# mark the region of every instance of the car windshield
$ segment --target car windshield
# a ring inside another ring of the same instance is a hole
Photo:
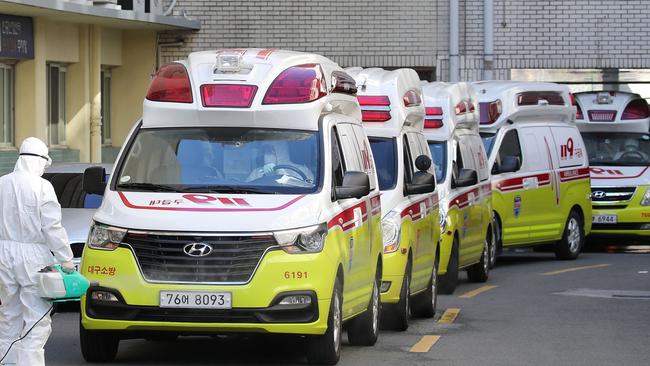
[[[583,138],[588,154],[590,165],[621,166],[646,166],[650,165],[650,135],[642,133],[582,133]]]
[[[441,142],[429,141],[428,143],[434,165],[436,177],[436,181],[439,183],[445,182],[447,167],[447,142]]]
[[[492,133],[480,133],[480,136],[483,142],[486,152],[487,156],[490,156],[493,147],[496,134]]]
[[[217,127],[141,129],[130,146],[120,172],[116,176],[117,190],[168,191],[172,192],[290,194],[312,193],[318,189],[320,176],[320,156],[319,133],[308,131],[250,128]]]
[[[83,173],[44,173],[43,178],[49,181],[52,185],[55,191],[58,200],[62,208],[84,208],[95,209],[99,207],[102,201],[102,196],[93,194],[89,194],[84,191],[82,186],[83,178]]]
[[[383,138],[369,138],[369,140],[375,163],[378,174],[379,187],[381,191],[392,189],[396,184],[397,173],[396,154],[396,148],[395,139]]]

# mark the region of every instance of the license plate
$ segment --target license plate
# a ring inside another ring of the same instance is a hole
[[[232,302],[231,293],[217,292],[205,292],[183,291],[160,291],[160,308],[183,308],[206,309],[228,309],[232,308]]]
[[[592,219],[593,224],[594,223],[601,224],[616,224],[617,222],[617,215],[594,215]]]

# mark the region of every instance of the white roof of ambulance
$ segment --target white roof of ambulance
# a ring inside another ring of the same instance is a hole
[[[268,127],[307,130],[318,130],[320,115],[325,111],[332,111],[354,116],[356,120],[361,121],[361,116],[356,99],[353,95],[341,93],[332,93],[332,71],[343,71],[339,65],[320,55],[292,51],[269,49],[224,49],[220,50],[193,52],[186,59],[176,62],[185,66],[189,75],[193,99],[192,103],[159,102],[145,99],[143,109],[143,127],[177,127],[187,124],[187,126]],[[323,79],[326,85],[327,95],[311,102],[288,104],[270,104],[266,105],[262,103],[268,89],[279,75],[291,67],[306,64],[320,64],[323,74]],[[258,87],[250,107],[244,108],[203,107],[200,87],[206,84],[254,85]],[[217,72],[217,60],[219,54],[240,54],[241,71],[233,72]]]
[[[501,100],[501,114],[493,124],[479,126],[481,132],[496,132],[509,121],[516,122],[562,122],[566,123],[575,121],[575,107],[571,106],[569,88],[565,85],[552,83],[536,82],[496,81],[482,81],[471,83],[477,94],[480,110],[480,103],[487,103]],[[556,105],[540,103],[536,105],[518,105],[518,95],[525,92],[558,92],[564,101],[563,105]]]
[[[391,119],[385,122],[363,122],[364,128],[368,136],[383,137],[397,137],[405,125],[421,131],[424,117],[424,108],[422,104],[410,107],[406,107],[404,103],[404,96],[410,90],[415,91],[422,100],[422,92],[418,75],[413,69],[403,68],[389,71],[379,68],[371,68],[351,67],[344,70],[354,78],[357,84],[357,96],[388,96],[390,103],[390,111]]]
[[[576,118],[576,124],[581,132],[607,132],[630,133],[648,133],[650,129],[650,118],[632,119],[622,119],[623,113],[630,102],[637,101],[640,103],[646,103],[638,94],[618,91],[596,91],[592,92],[583,92],[574,94],[577,103],[580,107],[582,112],[582,119]],[[592,121],[592,117],[590,112],[614,113],[612,121]]]
[[[427,114],[425,117],[425,123],[424,134],[428,140],[443,141],[449,140],[453,136],[455,128],[472,129],[478,132],[479,117],[477,96],[470,84],[465,82],[454,83],[438,82],[431,83],[422,84],[425,108],[436,107],[442,108],[442,116],[443,126],[439,128],[426,128],[426,120],[433,118]],[[467,102],[465,112],[457,114],[456,106],[463,102]],[[473,106],[473,112],[470,106],[471,103]]]

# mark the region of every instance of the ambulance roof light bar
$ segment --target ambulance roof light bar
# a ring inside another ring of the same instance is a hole
[[[226,84],[205,84],[200,87],[203,107],[219,107],[223,108],[227,107],[234,108],[249,108],[251,105],[257,91],[258,87],[254,85]]]
[[[388,96],[357,96],[357,99],[361,108],[363,122],[384,122],[389,121],[392,117],[390,111],[390,100]]]
[[[164,102],[187,103],[193,103],[193,98],[189,76],[186,67],[179,63],[170,63],[160,67],[150,84],[146,97],[149,101]]]
[[[425,129],[436,129],[444,127],[443,117],[444,113],[442,107],[425,107],[425,111],[424,126]]]
[[[290,67],[277,76],[268,89],[264,98],[262,104],[266,105],[273,104],[294,104],[311,102],[319,99],[327,95],[327,86],[321,66],[318,64],[305,64]]]

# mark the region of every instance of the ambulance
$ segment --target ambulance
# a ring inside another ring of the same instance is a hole
[[[400,69],[389,71],[378,68],[347,68],[347,72],[355,78],[357,89],[357,98],[361,107],[364,128],[368,136],[375,160],[381,197],[384,256],[381,291],[382,313],[382,329],[407,330],[409,314],[418,317],[433,317],[435,313],[437,294],[436,254],[439,235],[438,214],[438,193],[435,189],[435,179],[429,150],[422,132],[424,112],[420,82],[416,72],[411,69]]]
[[[162,66],[153,78],[144,102],[142,119],[133,127],[120,153],[109,182],[103,183],[103,168],[89,168],[84,175],[84,190],[105,195],[95,216],[83,256],[81,272],[93,283],[81,302],[80,344],[84,358],[93,363],[114,360],[120,339],[231,333],[274,333],[300,335],[308,338],[307,357],[311,363],[335,364],[339,359],[344,322],[352,345],[374,345],[378,336],[383,253],[379,186],[372,151],[362,127],[354,80],[332,61],[319,55],[270,49],[227,49],[189,54],[187,59]]]
[[[576,259],[591,228],[592,210],[588,159],[584,143],[575,124],[575,108],[571,105],[569,89],[565,86],[551,83],[530,83],[503,81],[473,82],[478,97],[480,117],[480,132],[488,153],[488,163],[492,176],[492,201],[497,249],[551,244],[558,259]]]
[[[605,236],[622,235],[650,238],[650,112],[647,102],[637,94],[615,91],[574,93],[574,100],[577,108],[576,121],[586,145],[590,165],[593,212],[591,235]]]
[[[493,236],[490,175],[486,153],[479,134],[478,123],[477,97],[469,83],[445,83],[437,82],[423,84],[425,109],[424,132],[435,163],[440,201],[440,221],[441,233],[438,289],[441,293],[450,294],[454,292],[458,281],[459,269],[465,269],[469,280],[473,282],[487,282],[491,262],[495,249]]]

